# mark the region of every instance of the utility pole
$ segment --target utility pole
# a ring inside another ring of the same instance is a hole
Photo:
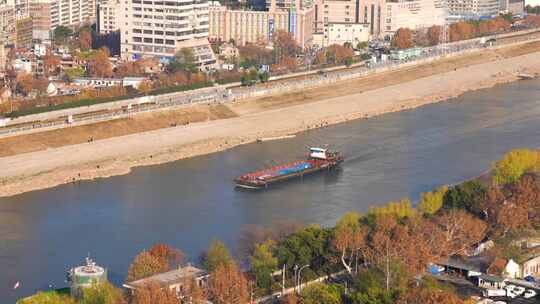
[[[286,264],[283,265],[282,274],[282,296],[286,295],[285,294],[285,278],[286,278],[285,274],[286,268]]]

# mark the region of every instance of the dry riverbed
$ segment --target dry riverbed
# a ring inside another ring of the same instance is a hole
[[[234,104],[209,107],[202,106],[170,111],[145,114],[124,120],[120,120],[1,139],[0,144],[0,196],[9,196],[28,191],[47,188],[74,181],[98,178],[129,173],[132,167],[162,163],[193,156],[219,151],[260,138],[294,133],[326,125],[408,109],[454,97],[466,91],[490,87],[494,85],[516,80],[519,72],[540,73],[540,43],[536,42],[497,50],[487,50],[426,64],[293,93],[238,102]],[[94,142],[87,142],[91,136]]]

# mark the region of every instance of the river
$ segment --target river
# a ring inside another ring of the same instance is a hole
[[[126,275],[128,266],[135,254],[157,242],[165,242],[184,250],[194,262],[212,238],[222,239],[234,250],[239,232],[245,224],[274,225],[279,222],[294,221],[332,225],[346,210],[364,211],[370,206],[406,197],[416,200],[420,193],[443,184],[452,184],[482,173],[509,149],[520,147],[536,147],[540,145],[540,80],[518,82],[469,93],[449,102],[427,105],[415,110],[389,114],[367,120],[359,120],[303,133],[292,139],[245,145],[227,151],[156,166],[137,168],[129,175],[72,184],[0,199],[0,303],[10,303],[39,289],[65,286],[65,272],[69,267],[80,264],[88,254],[109,270],[109,279],[119,284]],[[243,173],[281,161],[302,157],[307,146],[324,144],[340,150],[348,157],[341,170],[283,184],[262,192],[237,191],[233,187],[232,179]],[[12,288],[17,280],[21,285],[16,291]]]

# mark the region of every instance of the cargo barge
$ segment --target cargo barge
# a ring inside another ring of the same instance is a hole
[[[240,188],[253,189],[261,189],[266,188],[270,185],[275,183],[280,182],[294,178],[300,177],[325,170],[329,170],[339,165],[345,159],[340,152],[331,152],[326,149],[320,148],[310,148],[309,156],[305,159],[279,165],[266,169],[249,173],[242,175],[235,179],[236,186]]]

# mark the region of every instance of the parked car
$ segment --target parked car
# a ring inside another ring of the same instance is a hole
[[[518,295],[522,295],[524,293],[526,289],[524,287],[520,286],[515,286],[513,290],[514,293]]]
[[[498,297],[505,296],[507,295],[507,291],[504,289],[486,289],[483,291],[483,295],[486,297]]]
[[[528,298],[527,299],[535,297],[537,293],[533,290],[529,290],[531,289],[528,290],[523,294],[524,298]]]

